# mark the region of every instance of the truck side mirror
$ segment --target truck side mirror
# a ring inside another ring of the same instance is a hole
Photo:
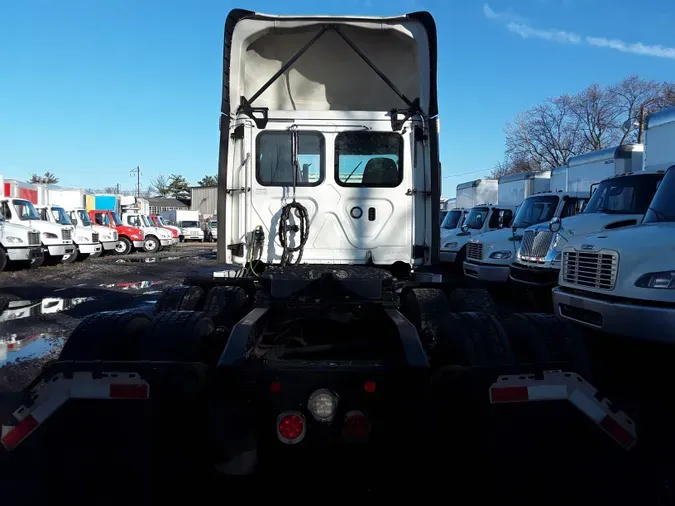
[[[562,221],[559,217],[555,217],[550,220],[549,225],[549,230],[554,233],[555,233],[559,232],[562,227]]]
[[[468,225],[464,224],[463,224],[461,228],[462,232],[467,233],[468,229]]]

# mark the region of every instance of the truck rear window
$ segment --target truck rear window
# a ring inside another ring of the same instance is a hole
[[[294,151],[297,163],[296,186],[315,186],[321,183],[324,173],[325,144],[323,136],[318,132],[311,132],[305,131],[297,132],[297,148],[293,148],[293,134],[289,131],[266,131],[259,134],[257,138],[256,178],[259,184],[266,186],[293,186],[293,157]]]
[[[402,182],[403,141],[398,133],[388,132],[354,131],[352,132],[343,132],[337,135],[335,143],[335,174],[336,182],[342,186],[381,187],[396,187]]]

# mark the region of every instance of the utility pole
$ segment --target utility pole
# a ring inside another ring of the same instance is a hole
[[[140,197],[140,182],[141,170],[139,166],[137,166],[137,167],[131,170],[130,173],[132,176],[136,173],[137,181],[137,186],[136,197]]]
[[[118,182],[116,185],[116,194],[119,195],[120,191],[120,186]]]

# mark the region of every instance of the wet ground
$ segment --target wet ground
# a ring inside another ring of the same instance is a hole
[[[20,391],[35,378],[43,365],[57,356],[65,339],[83,318],[94,312],[147,307],[151,308],[161,290],[169,286],[180,284],[186,276],[212,270],[216,266],[214,245],[199,243],[178,244],[170,250],[154,254],[134,254],[123,257],[109,256],[73,264],[0,273],[0,402],[3,394]]]

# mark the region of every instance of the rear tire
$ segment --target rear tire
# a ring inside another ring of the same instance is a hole
[[[240,287],[234,286],[216,286],[209,291],[204,302],[204,312],[218,327],[223,326],[227,328],[229,333],[232,328],[243,316],[250,311],[252,304],[245,290]]]
[[[45,256],[44,255],[42,256],[29,261],[28,264],[28,268],[32,270],[32,269],[36,269],[43,265],[43,264],[45,260]],[[1,268],[0,271],[2,270]]]
[[[9,263],[7,255],[5,251],[1,246],[0,248],[0,272],[4,271],[8,264]]]
[[[132,244],[130,240],[124,237],[119,237],[117,244],[114,250],[114,254],[122,256],[127,255],[132,251]]]
[[[204,301],[205,292],[200,286],[194,286],[178,285],[180,286],[171,287],[164,290],[156,304],[156,311],[159,313],[170,311],[193,311],[200,310]]]
[[[88,316],[79,323],[65,343],[58,360],[78,360],[82,361],[95,360],[114,360],[119,361],[135,359],[141,338],[149,327],[151,322],[150,318],[144,313],[136,311],[115,311],[98,313]]]
[[[431,355],[432,365],[437,366],[496,367],[515,364],[517,360],[512,350],[506,333],[495,316],[488,313],[470,313],[451,313],[443,317],[439,325],[439,338],[436,346]]]
[[[583,331],[574,326],[561,321],[552,315],[536,313],[516,313],[502,321],[502,325],[508,335],[513,348],[520,362],[541,364],[543,366],[550,364],[568,364],[572,370],[588,380],[592,379],[592,365],[585,344]]]
[[[486,313],[494,315],[498,315],[498,307],[490,293],[484,289],[456,289],[451,292],[448,298],[450,306],[452,312],[477,312]]]
[[[448,300],[443,291],[435,288],[413,288],[404,295],[401,305],[401,312],[416,328],[421,341],[424,347],[428,352],[433,349],[437,342],[438,338],[439,324],[443,316],[450,313],[450,306]]]
[[[215,330],[215,324],[201,312],[181,311],[171,311],[158,314],[153,320],[147,332],[141,341],[140,352],[140,360],[196,362],[204,362],[204,352],[207,345],[207,339]]]

